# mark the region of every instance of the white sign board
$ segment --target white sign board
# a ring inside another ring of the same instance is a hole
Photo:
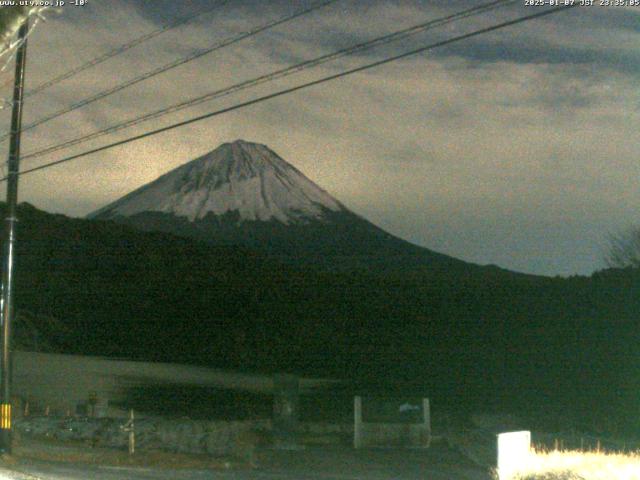
[[[497,469],[500,480],[506,480],[511,479],[516,472],[526,466],[531,452],[531,435],[530,431],[522,431],[518,432],[510,432],[497,435]]]

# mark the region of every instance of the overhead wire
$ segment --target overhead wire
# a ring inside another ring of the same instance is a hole
[[[507,21],[434,43],[377,61],[299,85],[285,89],[228,107],[134,136],[58,160],[46,163],[42,165],[21,171],[18,175],[24,175],[46,169],[119,146],[204,120],[292,93],[383,65],[470,38],[489,33],[500,29],[571,9],[580,5],[578,3],[555,7]],[[6,181],[8,177],[0,178],[0,182]]]
[[[35,158],[75,146],[108,134],[114,133],[163,116],[173,113],[265,83],[277,80],[343,57],[407,38],[429,29],[437,27],[512,4],[519,0],[496,0],[453,14],[425,22],[342,49],[248,80],[160,109],[111,126],[104,129],[69,140],[59,144],[49,146],[37,151],[27,153],[21,159],[26,160]]]
[[[68,71],[41,84],[26,91],[24,95],[25,99],[35,95],[86,70],[102,63],[166,32],[179,27],[211,12],[225,5],[230,0],[220,0],[212,5],[196,12],[179,18],[159,28],[123,44]]]
[[[324,0],[309,7],[281,17],[273,21],[268,22],[241,34],[216,43],[207,48],[203,49],[162,66],[87,98],[75,103],[70,106],[43,117],[24,126],[22,132],[28,131],[61,116],[122,91],[132,86],[173,69],[198,59],[204,56],[256,35],[270,29],[288,22],[333,3],[339,0]],[[0,135],[0,142],[4,141],[10,137],[10,131]]]

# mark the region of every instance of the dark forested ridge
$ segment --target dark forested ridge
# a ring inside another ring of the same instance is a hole
[[[19,213],[16,290],[18,311],[32,318],[55,318],[64,328],[46,333],[48,347],[63,352],[206,364],[220,367],[269,371],[286,371],[354,379],[363,384],[400,383],[427,391],[436,402],[458,405],[562,410],[569,405],[573,416],[589,419],[600,413],[631,429],[629,418],[640,419],[640,271],[631,269],[601,271],[589,277],[551,278],[519,274],[492,267],[434,269],[427,267],[338,271],[285,263],[256,251],[238,247],[217,247],[163,233],[146,233],[110,222],[83,220],[48,214],[23,203]],[[18,321],[15,329],[27,328]]]

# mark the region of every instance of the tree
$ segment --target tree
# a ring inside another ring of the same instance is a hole
[[[627,267],[640,268],[640,227],[633,227],[622,233],[610,236],[609,243],[609,250],[605,259],[608,266],[614,268],[625,268]]]

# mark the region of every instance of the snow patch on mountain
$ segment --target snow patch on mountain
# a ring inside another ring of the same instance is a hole
[[[204,218],[207,214],[222,215],[228,212],[238,212],[241,221],[262,221],[277,220],[285,224],[303,222],[309,219],[321,220],[327,210],[336,212],[346,210],[343,205],[271,150],[264,145],[238,140],[232,143],[225,143],[212,152],[183,165],[134,191],[117,201],[93,213],[89,217],[111,218],[119,216],[127,217],[144,212],[160,212],[188,218],[191,222]]]

